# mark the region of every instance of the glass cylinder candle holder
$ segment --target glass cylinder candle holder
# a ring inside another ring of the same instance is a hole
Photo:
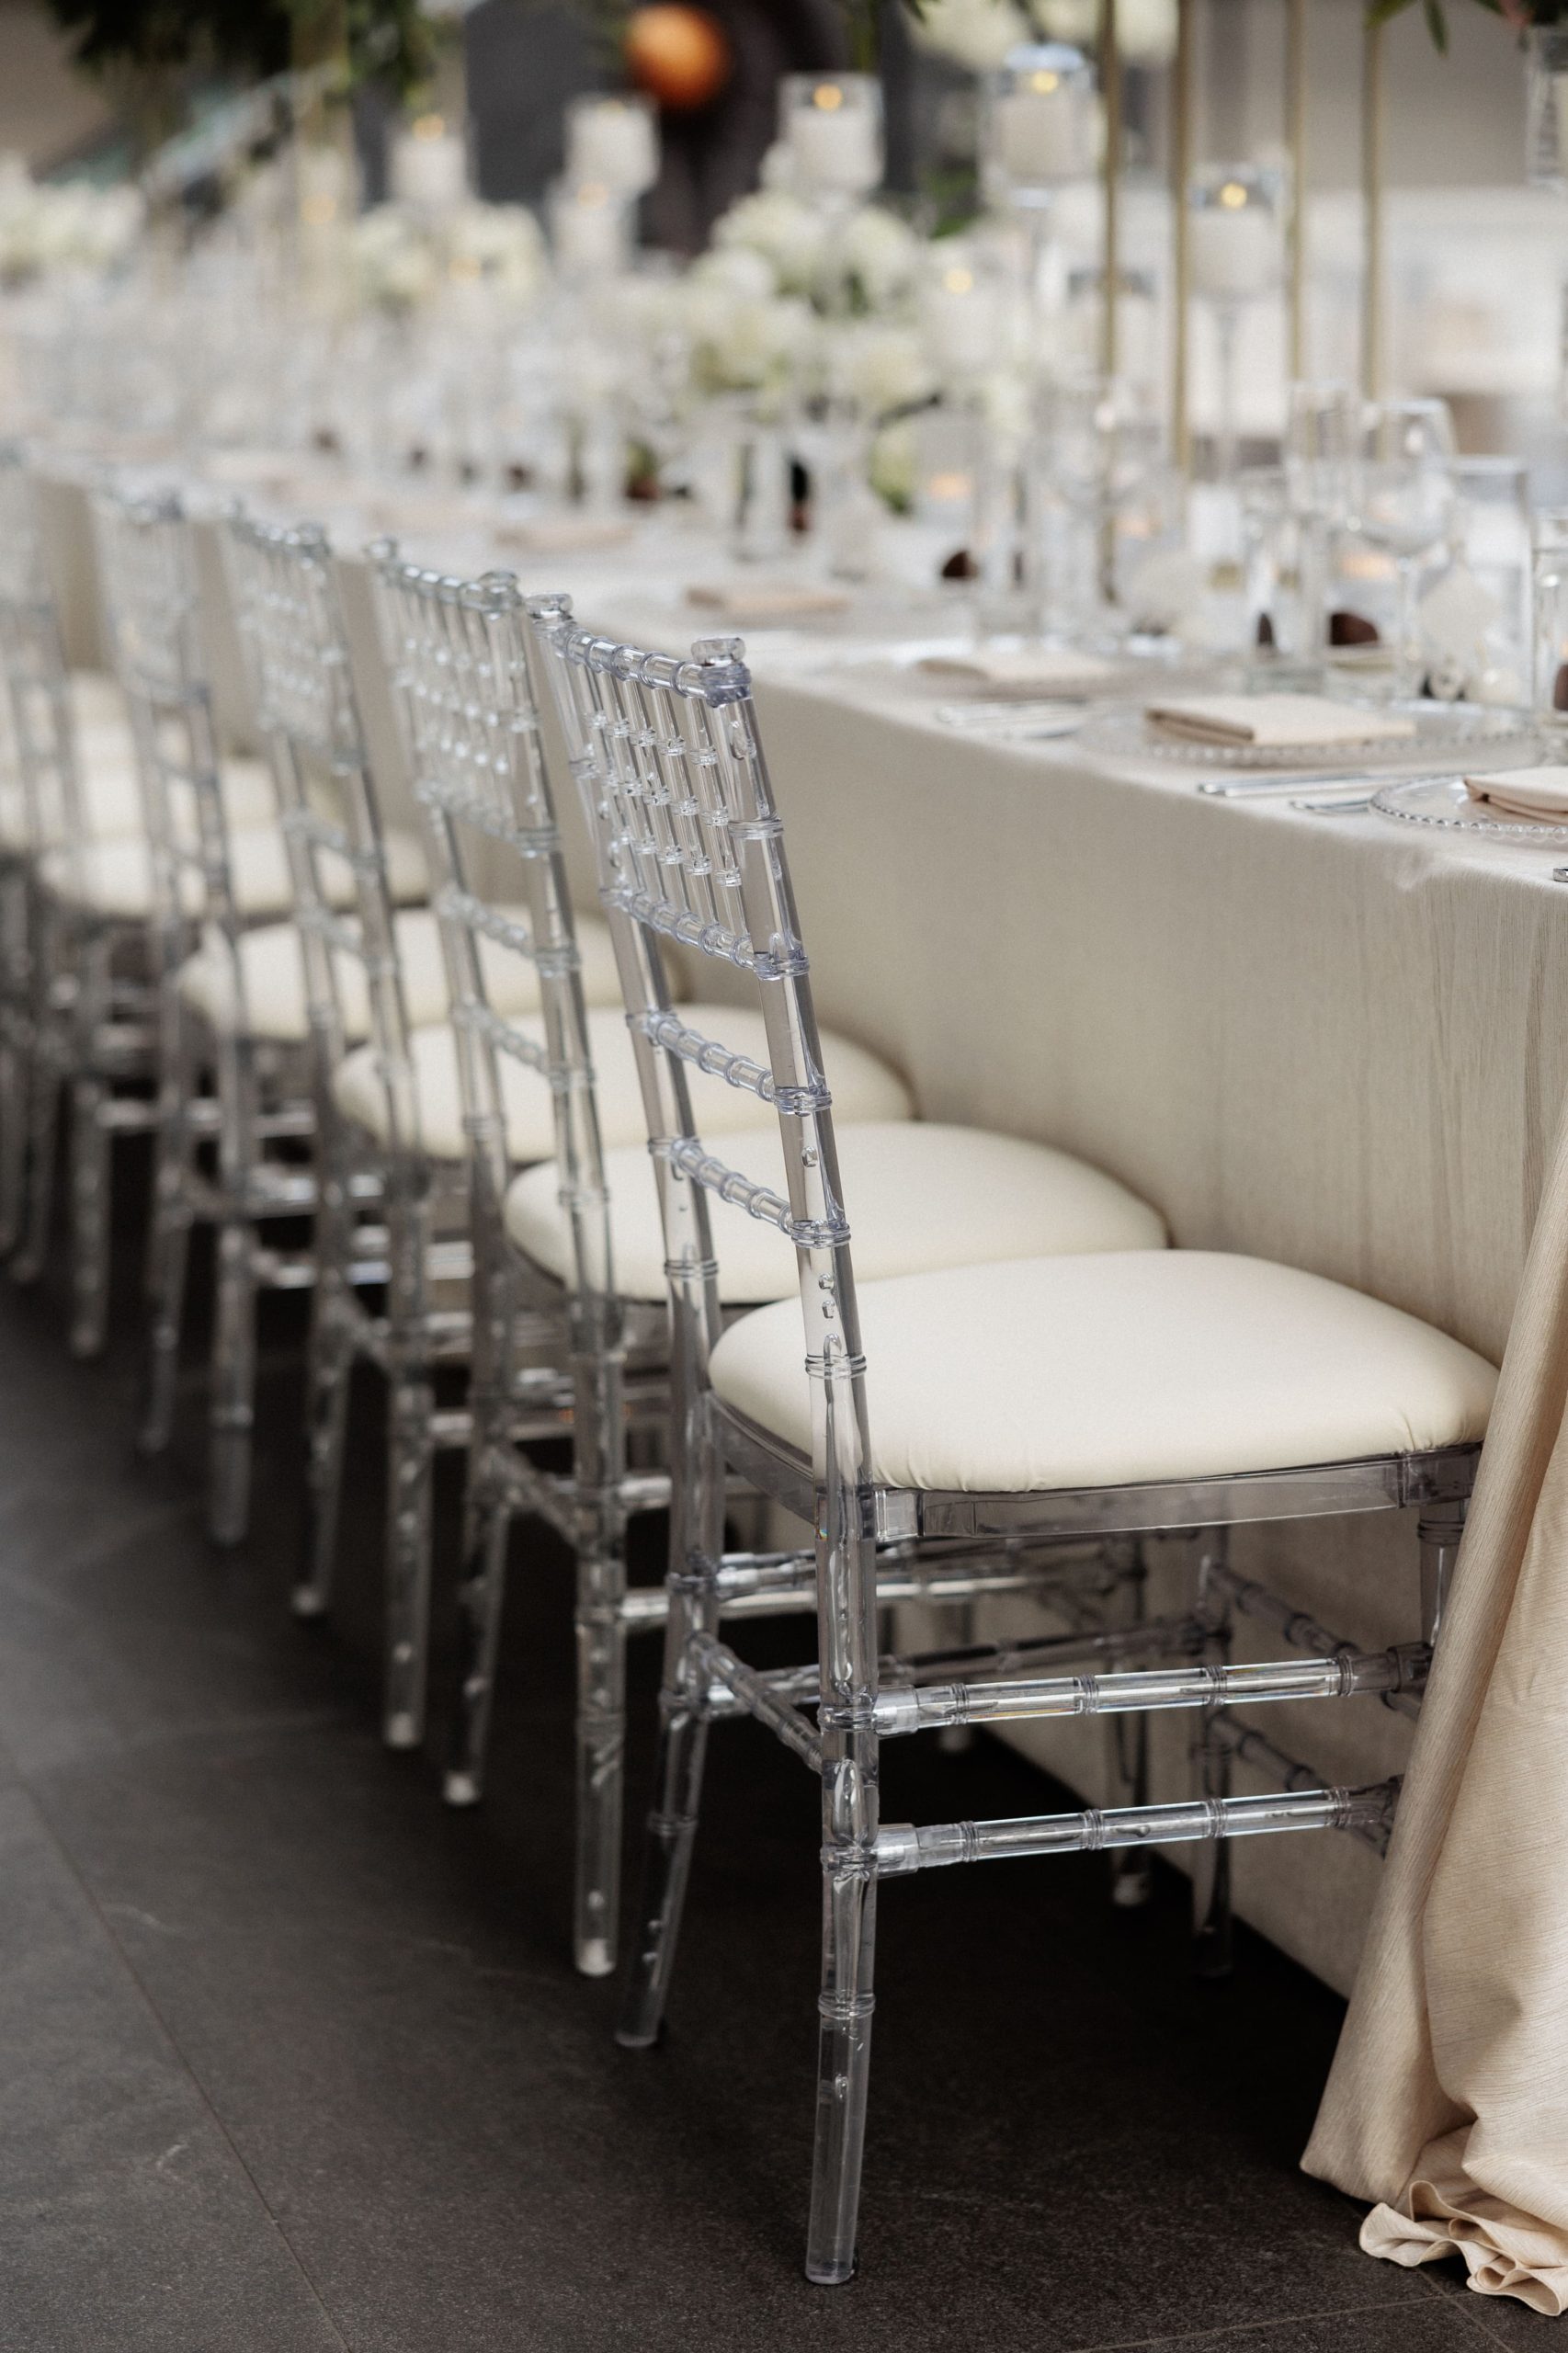
[[[1553,188],[1561,193],[1568,188],[1568,23],[1535,26],[1529,33],[1527,80],[1527,170],[1531,185]]]
[[[432,112],[415,117],[392,142],[388,161],[388,187],[394,200],[421,211],[437,212],[450,210],[467,201],[469,191],[469,165],[466,139],[440,113]]]
[[[1541,509],[1535,517],[1532,536],[1531,612],[1531,699],[1535,721],[1561,736],[1568,730],[1568,507]]]
[[[943,239],[931,248],[927,270],[920,284],[918,300],[922,339],[932,368],[944,384],[965,384],[998,365],[1007,343],[1008,323],[1006,286],[987,258],[956,239]]]
[[[1283,275],[1282,183],[1278,174],[1253,165],[1222,165],[1206,168],[1189,184],[1189,276],[1192,293],[1212,310],[1219,339],[1220,404],[1215,452],[1215,472],[1222,482],[1234,474],[1237,452],[1235,349],[1237,331],[1244,308],[1277,291]]]
[[[549,191],[548,212],[552,254],[560,277],[569,283],[617,276],[628,266],[631,246],[631,199],[616,194],[606,183],[557,181]]]
[[[864,74],[797,74],[785,76],[780,85],[780,137],[790,160],[792,185],[801,197],[844,207],[880,186],[883,171],[882,94],[879,79]]]
[[[982,136],[982,171],[988,196],[1027,210],[1047,210],[1061,187],[1091,176],[1096,166],[1097,122],[1095,71],[1084,53],[1061,42],[1020,46],[987,78]]]
[[[658,177],[660,159],[656,122],[652,104],[642,97],[590,96],[573,100],[567,108],[564,176],[569,186],[597,186],[625,203],[645,194]]]

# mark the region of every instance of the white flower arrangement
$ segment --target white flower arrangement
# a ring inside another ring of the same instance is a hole
[[[540,226],[526,207],[471,202],[435,215],[390,202],[375,206],[354,222],[349,239],[351,264],[362,302],[369,308],[395,315],[406,314],[431,302],[445,287],[484,286],[504,302],[520,309],[538,298],[550,280],[547,250]]]
[[[142,225],[143,207],[139,192],[129,186],[100,188],[85,181],[34,183],[19,157],[0,157],[0,283],[15,285],[69,272],[107,275],[128,257]]]
[[[737,248],[759,256],[772,267],[778,291],[808,296],[820,278],[826,249],[826,231],[820,212],[784,188],[762,189],[740,199],[714,224],[713,244],[720,251]]]

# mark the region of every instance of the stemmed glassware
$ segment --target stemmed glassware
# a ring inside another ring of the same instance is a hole
[[[1217,331],[1220,377],[1214,472],[1221,482],[1231,483],[1236,471],[1238,441],[1236,345],[1241,320],[1246,307],[1277,292],[1283,274],[1282,185],[1278,173],[1254,165],[1220,165],[1205,168],[1192,182],[1188,192],[1190,270],[1193,292],[1211,309]]]
[[[1420,561],[1446,541],[1455,505],[1454,436],[1448,405],[1438,399],[1393,399],[1366,405],[1355,482],[1354,527],[1368,543],[1392,557],[1398,570],[1399,595],[1396,631],[1396,696],[1414,696],[1420,685],[1420,654],[1416,608]]]
[[[1028,233],[1027,297],[1029,328],[1028,364],[1032,372],[1041,365],[1045,338],[1044,282],[1051,216],[1062,188],[1094,175],[1097,130],[1095,70],[1082,51],[1059,42],[1019,46],[987,80],[982,137],[982,178],[986,195],[996,206],[1012,210]]]
[[[1307,659],[1319,658],[1324,646],[1331,558],[1335,535],[1345,528],[1350,514],[1360,425],[1360,402],[1348,384],[1299,381],[1290,386],[1283,457],[1285,497],[1296,530],[1299,623],[1295,651]]]

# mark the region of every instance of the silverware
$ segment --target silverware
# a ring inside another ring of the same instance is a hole
[[[1199,781],[1196,790],[1202,796],[1222,798],[1265,797],[1285,795],[1300,791],[1303,786],[1353,784],[1365,789],[1367,780],[1365,769],[1333,771],[1300,771],[1290,774],[1232,779],[1205,779]]]
[[[1308,813],[1325,814],[1360,813],[1370,810],[1373,795],[1369,791],[1358,795],[1329,795],[1320,798],[1299,798],[1290,800],[1288,805],[1294,810]]]

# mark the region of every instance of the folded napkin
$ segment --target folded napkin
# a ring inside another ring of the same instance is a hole
[[[966,686],[985,690],[999,699],[1054,697],[1069,699],[1104,690],[1119,676],[1114,664],[1077,652],[1036,648],[1015,650],[978,650],[967,655],[929,655],[919,662],[920,670],[951,686]]]
[[[528,518],[501,517],[496,520],[493,534],[498,544],[541,556],[563,556],[621,546],[633,536],[631,523],[616,517],[567,514]]]
[[[1528,767],[1511,772],[1467,776],[1463,780],[1470,797],[1505,815],[1549,823],[1568,820],[1568,765],[1558,764]]]
[[[1411,718],[1303,693],[1188,698],[1146,706],[1145,720],[1157,731],[1187,740],[1219,746],[1317,747],[1415,737],[1415,725]]]
[[[843,591],[807,583],[760,580],[689,586],[687,592],[687,604],[718,619],[741,627],[764,627],[841,613],[848,609],[849,598]]]

